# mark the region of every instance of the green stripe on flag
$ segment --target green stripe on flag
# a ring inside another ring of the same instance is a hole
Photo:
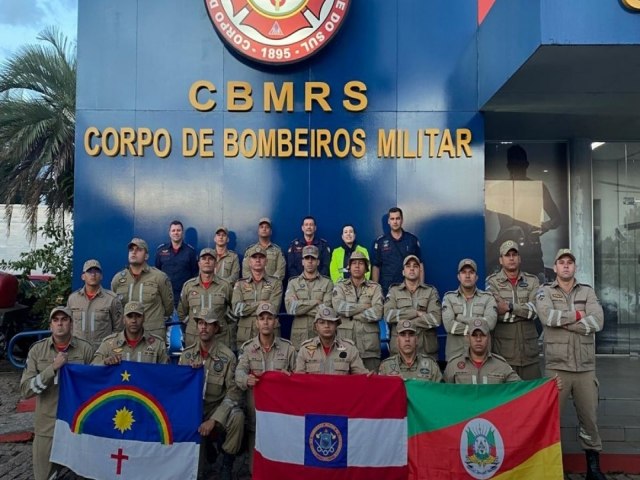
[[[509,402],[534,390],[548,381],[554,380],[544,378],[535,380],[491,385],[468,385],[433,383],[420,380],[407,380],[405,384],[408,398],[408,431],[409,437],[425,432],[433,431],[466,421],[498,406]]]

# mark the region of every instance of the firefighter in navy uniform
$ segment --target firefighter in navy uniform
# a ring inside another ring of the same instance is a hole
[[[169,227],[169,233],[170,241],[162,244],[157,247],[155,254],[155,267],[165,273],[169,278],[171,282],[173,290],[174,306],[177,307],[179,299],[180,292],[184,283],[188,280],[196,275],[198,271],[196,250],[184,241],[184,228],[182,223],[178,220],[173,220]]]
[[[317,247],[319,252],[319,263],[318,270],[322,276],[329,276],[329,269],[331,253],[327,240],[315,236],[317,228],[315,218],[311,216],[307,216],[303,220],[301,228],[303,235],[302,239],[297,238],[292,241],[288,247],[286,264],[287,266],[287,278],[289,279],[297,277],[303,273],[303,248],[309,245],[313,245]]]
[[[545,376],[561,378],[563,387],[559,396],[560,409],[563,409],[571,393],[580,426],[579,441],[587,454],[587,480],[604,480],[605,476],[601,473],[599,465],[599,453],[603,448],[597,425],[598,383],[595,372],[595,333],[602,330],[604,319],[603,310],[592,287],[578,282],[575,278],[576,267],[575,256],[569,249],[560,249],[556,255],[553,268],[557,276],[555,281],[543,285],[537,293],[536,302],[537,311],[544,329]]]
[[[388,213],[388,223],[390,227],[390,233],[379,236],[374,243],[374,250],[372,258],[372,269],[371,280],[380,283],[384,295],[386,295],[391,285],[401,283],[403,279],[403,261],[409,255],[413,255],[420,259],[421,255],[421,247],[417,237],[403,229],[403,211],[397,207],[392,207]],[[424,272],[421,264],[420,281],[424,281]]]

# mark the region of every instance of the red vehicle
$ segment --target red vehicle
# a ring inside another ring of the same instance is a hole
[[[0,271],[0,359],[8,354],[7,350],[10,340],[18,333],[41,329],[42,318],[32,313],[33,306],[37,298],[33,294],[42,283],[49,282],[54,276],[43,274],[29,275],[23,278]],[[26,358],[28,350],[32,343],[38,339],[36,336],[22,338],[14,345],[12,355],[18,359]]]

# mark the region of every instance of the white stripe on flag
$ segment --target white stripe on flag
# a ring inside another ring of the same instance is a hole
[[[348,419],[348,466],[370,467],[403,466],[407,464],[407,419]],[[306,438],[305,437],[305,417],[270,412],[256,411],[256,449],[261,455],[269,460],[300,465],[304,464]]]
[[[402,419],[349,419],[348,426],[348,466],[372,467],[393,466],[402,466],[407,465],[407,441],[408,435],[406,418]]]
[[[304,436],[305,432],[305,417],[260,411],[256,410],[256,439],[255,448],[266,458],[271,460],[301,465],[304,465],[305,440]]]
[[[116,478],[123,480],[147,478],[172,480],[177,478],[195,480],[197,476],[199,445],[193,442],[177,443],[170,445],[163,445],[158,442],[145,442],[99,437],[92,435],[72,433],[68,424],[61,420],[56,420],[52,450],[50,458],[52,462],[67,466],[80,476],[99,479]],[[120,474],[116,472],[120,464]]]

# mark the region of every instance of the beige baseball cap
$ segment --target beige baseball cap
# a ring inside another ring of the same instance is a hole
[[[252,257],[256,255],[262,255],[266,257],[266,250],[258,244],[255,244],[246,251],[245,256],[250,257]]]
[[[472,334],[477,330],[478,330],[482,331],[485,335],[489,334],[490,330],[488,323],[485,320],[481,319],[474,319],[470,331],[471,335]]]
[[[416,261],[420,266],[421,262],[419,258],[415,255],[408,255],[403,261],[403,266],[406,266],[407,263],[412,260]]]
[[[273,315],[277,315],[277,312],[275,308],[271,303],[267,302],[263,302],[258,305],[256,313],[256,316],[261,316],[259,315],[266,312]]]
[[[215,231],[216,235],[219,231],[224,231],[228,236],[229,231],[227,227],[223,226],[218,226]]]
[[[268,217],[263,217],[259,219],[258,224],[259,225],[263,223],[266,223],[270,225],[268,226],[272,226],[272,223],[270,218]]]
[[[410,320],[404,320],[400,322],[399,322],[397,326],[397,333],[401,333],[405,331],[410,331],[417,332],[417,330],[415,324]]]
[[[82,272],[84,273],[88,271],[89,269],[94,268],[98,269],[101,271],[103,270],[99,261],[95,259],[89,259],[91,260],[87,260],[83,265],[83,269]]]
[[[471,259],[467,258],[465,258],[460,261],[458,265],[458,272],[460,272],[464,267],[469,266],[476,272],[477,272],[477,265],[475,261]]]
[[[137,246],[147,251],[148,252],[149,251],[147,242],[144,240],[140,238],[135,237],[129,242],[128,247],[129,249],[133,246]]]
[[[340,322],[340,318],[337,315],[334,309],[324,304],[320,304],[318,308],[317,312],[315,316],[314,323],[320,319]]]
[[[303,248],[302,253],[302,257],[304,258],[308,256],[309,256],[313,257],[317,259],[319,256],[319,252],[318,248],[314,245],[308,245]]]
[[[209,324],[215,323],[220,321],[213,316],[213,311],[207,308],[202,308],[192,315],[193,320],[197,322],[199,319],[203,320]]]
[[[49,320],[51,321],[56,313],[58,312],[62,312],[63,313],[70,318],[72,318],[72,314],[71,310],[67,307],[63,306],[57,306],[52,309],[49,316]]]
[[[559,249],[555,257],[554,262],[554,263],[558,261],[561,257],[566,256],[567,256],[571,257],[574,262],[576,261],[576,257],[575,256],[570,249],[566,248],[562,249]]]
[[[132,313],[136,313],[142,315],[144,315],[144,305],[140,302],[134,301],[130,301],[125,305],[124,310],[124,315],[127,316]]]
[[[212,256],[215,260],[216,256],[216,252],[215,249],[207,247],[201,250],[199,254],[199,258],[200,258],[206,255]]]
[[[501,245],[499,250],[500,256],[503,256],[507,254],[510,250],[514,250],[519,253],[519,247],[517,243],[512,240],[508,240],[504,242]]]

